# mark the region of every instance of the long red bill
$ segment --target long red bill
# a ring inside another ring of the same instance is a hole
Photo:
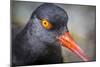
[[[78,55],[82,60],[83,58],[83,61],[90,61],[90,59],[79,46],[78,46],[70,35],[69,32],[65,32],[64,34],[59,37],[58,38],[60,42],[63,46],[68,48],[73,52]]]

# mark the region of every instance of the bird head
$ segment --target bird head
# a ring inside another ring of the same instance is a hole
[[[53,43],[57,41],[62,45],[67,48],[69,49],[76,54],[85,61],[88,61],[89,59],[85,54],[81,48],[76,44],[74,40],[71,36],[69,32],[67,27],[68,17],[67,12],[65,10],[54,4],[49,3],[45,3],[45,4],[40,5],[32,14],[31,18],[33,26],[33,32],[35,33],[35,37],[36,35],[41,41],[49,43]]]

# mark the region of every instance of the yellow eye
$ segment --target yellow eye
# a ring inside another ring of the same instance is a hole
[[[47,29],[48,29],[48,30],[53,28],[53,25],[49,22],[47,21],[49,20],[43,19],[40,21],[42,22],[42,26]]]

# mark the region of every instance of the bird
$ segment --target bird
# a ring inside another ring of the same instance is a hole
[[[32,65],[49,64],[63,63],[63,60],[61,48],[61,44],[66,47],[70,49],[78,55],[85,61],[87,61],[87,57],[84,54],[77,45],[76,47],[74,41],[70,36],[69,31],[67,25],[68,19],[68,15],[66,11],[62,8],[58,6],[53,3],[45,3],[43,4],[42,4],[33,11],[32,15],[31,15],[29,20],[26,25],[21,32],[20,31],[12,41],[12,66],[19,66]],[[74,47],[73,45],[69,45],[70,43],[73,44],[74,42]],[[65,45],[68,44],[67,46]]]

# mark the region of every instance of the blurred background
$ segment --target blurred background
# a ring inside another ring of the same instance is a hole
[[[90,58],[91,56],[92,61],[95,61],[96,59],[96,7],[94,6],[81,5],[65,4],[55,4],[62,8],[67,12],[69,18],[68,23],[68,28],[71,34],[74,39],[78,44],[84,51]],[[11,11],[11,16],[12,14],[11,18],[12,22],[11,21],[12,31],[12,37],[15,38],[16,34],[21,31],[29,20],[32,13],[39,5],[43,4],[44,3],[36,2],[29,2],[21,1],[23,2],[19,1],[13,1],[11,7],[12,8]],[[62,48],[62,53],[64,61],[65,62],[75,62],[82,61],[82,60],[70,51],[70,50],[63,47]]]

